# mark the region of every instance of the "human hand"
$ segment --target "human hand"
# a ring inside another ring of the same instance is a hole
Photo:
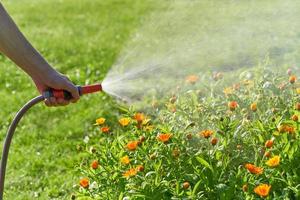
[[[45,104],[50,107],[53,106],[63,106],[67,105],[71,102],[74,103],[80,99],[79,93],[77,87],[70,81],[68,77],[55,71],[54,71],[50,73],[45,73],[41,76],[37,77],[32,77],[33,80],[40,94],[44,94],[42,93],[50,88],[60,90],[64,90],[70,92],[73,98],[70,100],[66,100],[62,98],[58,98],[52,97],[48,99],[45,99]]]
[[[30,75],[36,85],[36,86],[41,94],[46,90],[50,88],[60,90],[65,90],[71,93],[73,98],[69,101],[61,98],[55,98],[53,97],[45,100],[45,104],[48,106],[55,106],[66,105],[72,102],[76,102],[79,98],[79,94],[78,90],[74,84],[65,76],[57,72],[28,41],[25,37],[20,31],[16,25],[0,3],[0,52],[7,56],[16,64],[22,69],[29,75]]]

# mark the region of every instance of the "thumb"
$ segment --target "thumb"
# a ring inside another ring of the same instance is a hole
[[[72,97],[71,101],[74,102],[78,101],[80,97],[78,89],[73,83],[68,80],[66,80],[64,85],[63,83],[62,89],[63,89],[71,93]]]

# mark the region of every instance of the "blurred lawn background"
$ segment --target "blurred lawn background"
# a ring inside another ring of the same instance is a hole
[[[156,8],[154,2],[149,0],[138,1],[134,0],[3,0],[2,3],[25,35],[53,66],[61,72],[68,75],[77,84],[87,84],[101,81],[131,33],[140,26],[141,20],[148,12]],[[83,138],[98,116],[112,117],[116,112],[110,99],[103,94],[84,97],[76,104],[59,108],[48,108],[41,104],[33,108],[21,122],[17,130],[11,147],[8,165],[5,192],[5,199],[51,199],[69,199],[73,189],[73,184],[78,184],[79,176],[74,169],[75,163],[79,162],[80,156],[76,150],[76,144]],[[27,101],[38,94],[30,78],[26,75],[4,56],[0,55],[0,82],[1,86],[0,95],[0,115],[1,119],[0,126],[1,147],[8,126],[18,109]]]

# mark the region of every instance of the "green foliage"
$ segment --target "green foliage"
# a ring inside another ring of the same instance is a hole
[[[114,126],[109,133],[101,133],[100,128],[96,126],[90,134],[90,141],[85,147],[85,156],[78,166],[78,170],[82,173],[82,177],[88,177],[91,186],[84,188],[78,185],[78,196],[91,196],[96,199],[233,199],[258,199],[259,195],[255,194],[254,188],[262,184],[271,185],[270,193],[266,194],[266,199],[294,199],[299,197],[299,169],[298,165],[299,129],[300,122],[291,120],[293,115],[299,116],[299,112],[295,108],[295,104],[300,101],[298,88],[299,84],[290,84],[287,75],[269,70],[268,65],[233,74],[226,73],[215,80],[210,73],[202,74],[202,79],[186,92],[191,86],[183,80],[179,83],[182,87],[175,89],[176,93],[165,95],[161,100],[157,100],[153,108],[148,108],[147,112],[149,116],[142,123],[137,120],[134,110],[130,109],[119,117],[131,118],[131,123],[126,127],[119,126],[117,120],[106,119],[110,126]],[[131,141],[139,141],[138,147],[134,150],[129,150],[126,145]],[[260,173],[253,171],[245,166],[250,163],[264,170]],[[162,143],[160,138],[163,133],[172,134],[172,138]],[[96,169],[91,169],[90,164],[92,160],[99,160],[100,166]],[[271,166],[266,162],[280,156],[279,164]],[[124,177],[124,173],[131,168],[135,173],[129,177]],[[130,163],[124,164],[120,159],[125,156],[129,157]],[[238,106],[230,109],[228,102],[236,101]],[[97,149],[97,153],[89,152],[90,145]],[[143,171],[136,170],[139,165],[143,165]],[[272,139],[271,147],[265,143]],[[248,190],[243,191],[243,185],[247,185]],[[189,182],[189,187],[184,187],[185,182]],[[212,87],[204,87],[211,82]],[[212,136],[208,130],[213,130]]]

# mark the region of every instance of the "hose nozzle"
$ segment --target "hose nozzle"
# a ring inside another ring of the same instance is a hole
[[[72,96],[70,92],[63,90],[50,89],[48,90],[43,92],[43,94],[44,98],[48,98],[53,97],[58,98],[62,98],[66,100],[68,100],[72,99]],[[102,85],[100,84],[92,84],[94,85],[78,86],[77,87],[78,91],[80,96],[87,94],[98,92],[102,91]]]

